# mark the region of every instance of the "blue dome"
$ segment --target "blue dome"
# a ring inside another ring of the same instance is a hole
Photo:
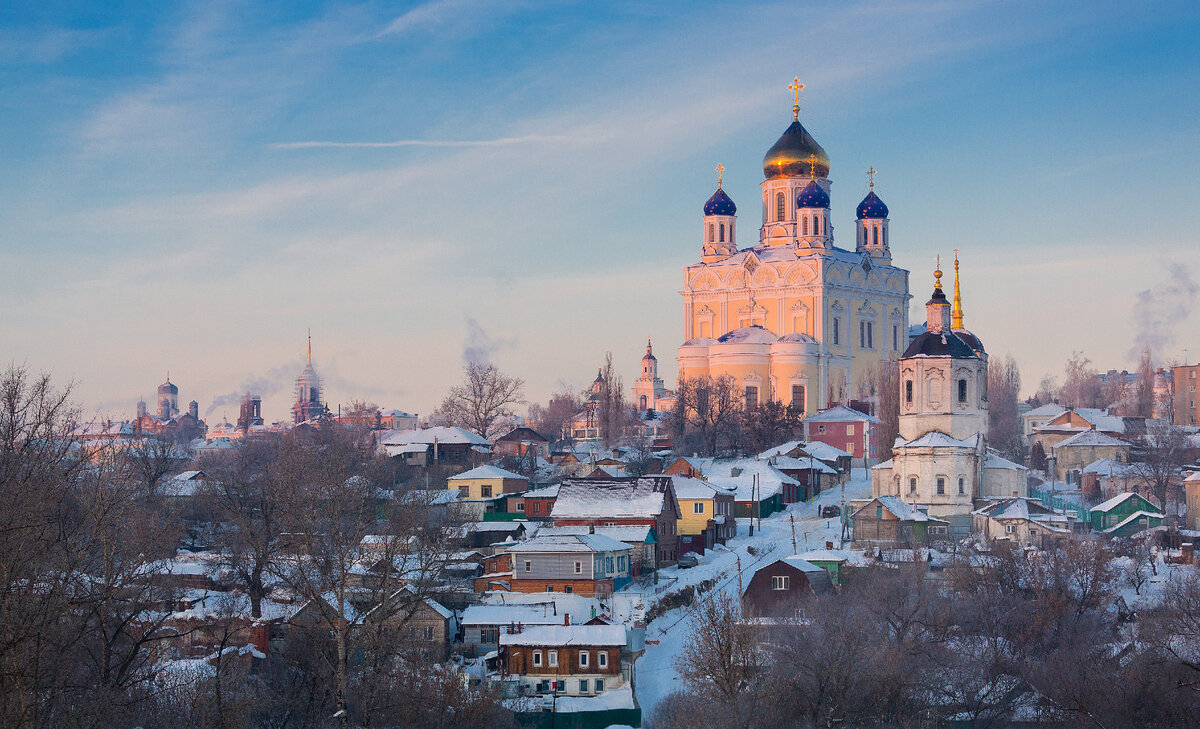
[[[879,197],[872,190],[860,203],[857,208],[857,217],[859,220],[866,219],[882,219],[887,218],[889,212],[887,207]]]
[[[704,215],[722,215],[731,216],[736,214],[736,205],[724,191],[719,187],[706,202],[703,209]]]
[[[815,180],[810,182],[799,194],[797,198],[797,208],[827,208],[831,205],[829,196],[821,186]]]

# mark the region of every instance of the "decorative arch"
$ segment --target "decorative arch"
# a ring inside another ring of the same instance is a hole
[[[731,288],[744,287],[747,285],[747,279],[745,270],[741,268],[736,268],[727,275],[725,282],[726,286]]]
[[[720,280],[715,274],[706,271],[698,274],[692,278],[691,287],[694,290],[709,290],[718,288],[720,285]]]
[[[785,275],[785,279],[788,284],[808,284],[816,278],[816,272],[810,265],[803,263],[797,263],[788,269]]]
[[[755,286],[772,286],[778,284],[778,274],[769,266],[761,266],[754,276],[753,282]]]

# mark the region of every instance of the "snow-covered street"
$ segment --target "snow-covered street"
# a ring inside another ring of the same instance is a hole
[[[869,498],[871,489],[869,470],[855,469],[844,490],[838,487],[822,492],[814,502],[791,504],[784,510],[762,520],[760,529],[756,523],[753,536],[749,535],[751,519],[739,519],[738,537],[725,546],[708,551],[692,569],[666,568],[660,572],[660,580],[678,579],[668,590],[675,590],[713,578],[718,580],[718,585],[701,600],[718,593],[738,594],[738,561],[740,557],[743,583],[747,581],[758,567],[781,557],[793,554],[793,523],[796,553],[823,548],[828,540],[837,548],[841,527],[840,518],[819,518],[819,507],[829,504],[840,505],[844,497],[847,506],[851,499]],[[636,696],[645,718],[651,718],[662,697],[681,686],[675,663],[690,632],[690,614],[687,607],[672,610],[660,616],[646,627],[646,652],[634,665],[634,681]]]

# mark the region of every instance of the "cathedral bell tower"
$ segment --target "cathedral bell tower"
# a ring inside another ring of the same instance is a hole
[[[706,202],[703,209],[704,216],[702,256],[701,260],[706,263],[716,262],[727,258],[737,252],[735,233],[736,223],[736,206],[722,188],[724,166],[719,163],[715,169],[718,175],[718,188]]]
[[[890,264],[891,260],[888,231],[888,208],[874,191],[874,177],[877,171],[872,167],[868,172],[870,189],[868,194],[860,203],[857,208],[856,236],[857,246],[856,250],[861,253],[866,252],[879,261]]]

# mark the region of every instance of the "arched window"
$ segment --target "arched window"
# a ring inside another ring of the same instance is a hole
[[[710,243],[715,241],[715,235],[714,231],[715,227],[711,222],[708,227],[708,239]]]
[[[967,383],[966,379],[958,379],[958,402],[964,405],[967,401]]]
[[[648,404],[647,400],[647,396],[643,395],[640,398],[640,410],[646,410]]]
[[[725,225],[723,222],[719,224],[719,242],[725,242]]]
[[[901,487],[901,478],[898,474],[895,478],[895,495],[899,496]]]
[[[917,489],[917,477],[910,477],[909,483],[910,493],[915,493]]]
[[[905,399],[906,403],[911,405],[913,401],[913,380],[906,380],[905,385]]]
[[[785,217],[785,198],[784,193],[780,192],[776,194],[776,221],[782,221]]]
[[[873,241],[874,245],[879,245],[879,227],[875,226],[873,229]]]
[[[945,495],[945,478],[939,476],[936,480],[936,493],[939,495]]]
[[[960,495],[965,494],[965,480],[963,477],[959,477],[958,482],[958,492]]]
[[[803,226],[802,235],[809,235],[809,219],[807,215],[803,215]]]

